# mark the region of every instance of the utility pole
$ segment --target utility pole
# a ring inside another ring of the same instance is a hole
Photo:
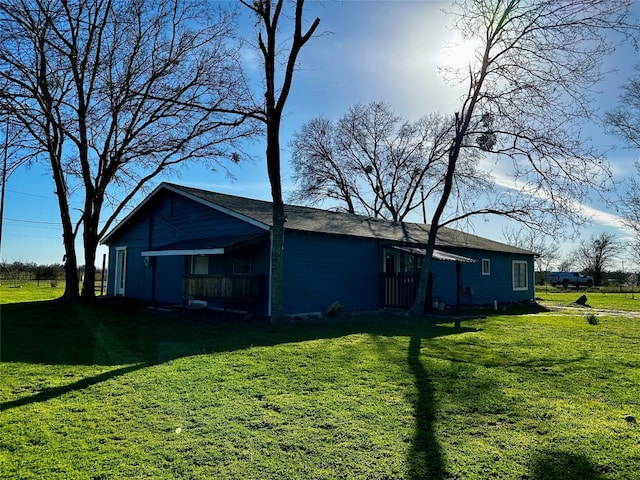
[[[1,182],[2,187],[2,191],[0,199],[0,258],[2,258],[1,254],[2,238],[2,230],[4,209],[4,205],[6,185],[6,173],[7,169],[8,149],[9,126],[9,122],[7,118],[6,125],[4,144],[3,164]]]
[[[422,202],[421,203],[422,206],[423,222],[425,224],[427,223],[426,214],[425,202],[424,193],[424,185],[422,185],[420,186],[421,198]]]

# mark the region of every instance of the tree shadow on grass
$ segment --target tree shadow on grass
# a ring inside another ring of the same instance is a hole
[[[531,466],[531,480],[600,480],[604,478],[596,469],[586,457],[565,451],[553,450],[545,450],[536,456]]]
[[[13,408],[29,404],[43,402],[70,392],[83,389],[110,379],[116,377],[138,370],[145,368],[152,364],[142,363],[109,371],[92,377],[88,377],[70,384],[58,387],[46,388],[36,394],[25,397],[21,397],[15,400],[6,402],[0,404],[0,411],[4,411]]]
[[[417,480],[428,479],[438,480],[443,478],[443,471],[444,467],[441,449],[435,434],[433,424],[435,418],[436,408],[433,385],[428,373],[420,359],[421,342],[422,338],[417,336],[411,336],[409,345],[407,361],[414,378],[417,391],[417,397],[415,401],[415,416],[416,426],[415,435],[409,455],[409,461],[410,467],[409,478]]]
[[[255,346],[266,346],[324,338],[336,338],[350,334],[361,333],[388,336],[402,336],[422,338],[432,338],[471,330],[427,323],[423,320],[395,316],[362,318],[352,320],[274,325],[265,320],[233,320],[214,315],[210,312],[164,312],[150,311],[145,304],[131,301],[111,301],[85,305],[71,304],[53,301],[3,305],[0,341],[1,361],[46,365],[111,366],[117,368],[67,385],[42,390],[29,396],[12,399],[0,405],[4,409],[45,401],[151,365],[160,364],[178,358],[206,353],[241,350]],[[430,387],[416,357],[417,364],[413,368],[420,390]],[[429,403],[429,391],[421,392],[417,408],[422,409]],[[416,351],[409,354],[419,356],[419,344]]]

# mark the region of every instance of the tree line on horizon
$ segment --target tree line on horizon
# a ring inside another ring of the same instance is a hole
[[[35,280],[61,280],[65,279],[65,268],[64,264],[39,264],[35,262],[24,262],[20,261],[8,262],[0,262],[0,280],[12,280],[16,279]],[[79,277],[82,278],[86,269],[84,265],[80,265],[78,269]],[[97,277],[101,278],[103,273],[101,269],[97,269]]]

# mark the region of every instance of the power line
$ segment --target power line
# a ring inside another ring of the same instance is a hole
[[[51,225],[60,226],[60,222],[49,222],[41,221],[29,220],[17,219],[5,217],[4,219],[8,221],[18,222],[23,223],[34,224]]]
[[[58,239],[61,237],[59,236],[53,236],[49,235],[49,236],[26,234],[19,234],[10,232],[8,233],[3,233],[3,236],[10,237],[16,237],[32,239],[45,239],[49,240],[54,239]],[[15,244],[11,246],[15,249]]]
[[[30,193],[18,191],[10,189],[7,189],[7,192],[23,195],[29,196],[46,199],[51,200],[55,200],[56,198],[52,196],[47,196]]]

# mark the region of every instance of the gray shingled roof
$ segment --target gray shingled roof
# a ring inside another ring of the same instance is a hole
[[[428,225],[404,222],[396,223],[386,220],[339,212],[335,212],[301,206],[285,205],[286,220],[285,229],[292,230],[378,239],[392,243],[419,246],[425,246],[429,229]],[[270,202],[223,194],[164,182],[160,187],[164,186],[176,192],[182,192],[213,207],[217,206],[268,227],[272,226],[272,206]],[[436,243],[437,248],[466,248],[490,251],[532,255],[532,252],[446,227],[440,227]]]

